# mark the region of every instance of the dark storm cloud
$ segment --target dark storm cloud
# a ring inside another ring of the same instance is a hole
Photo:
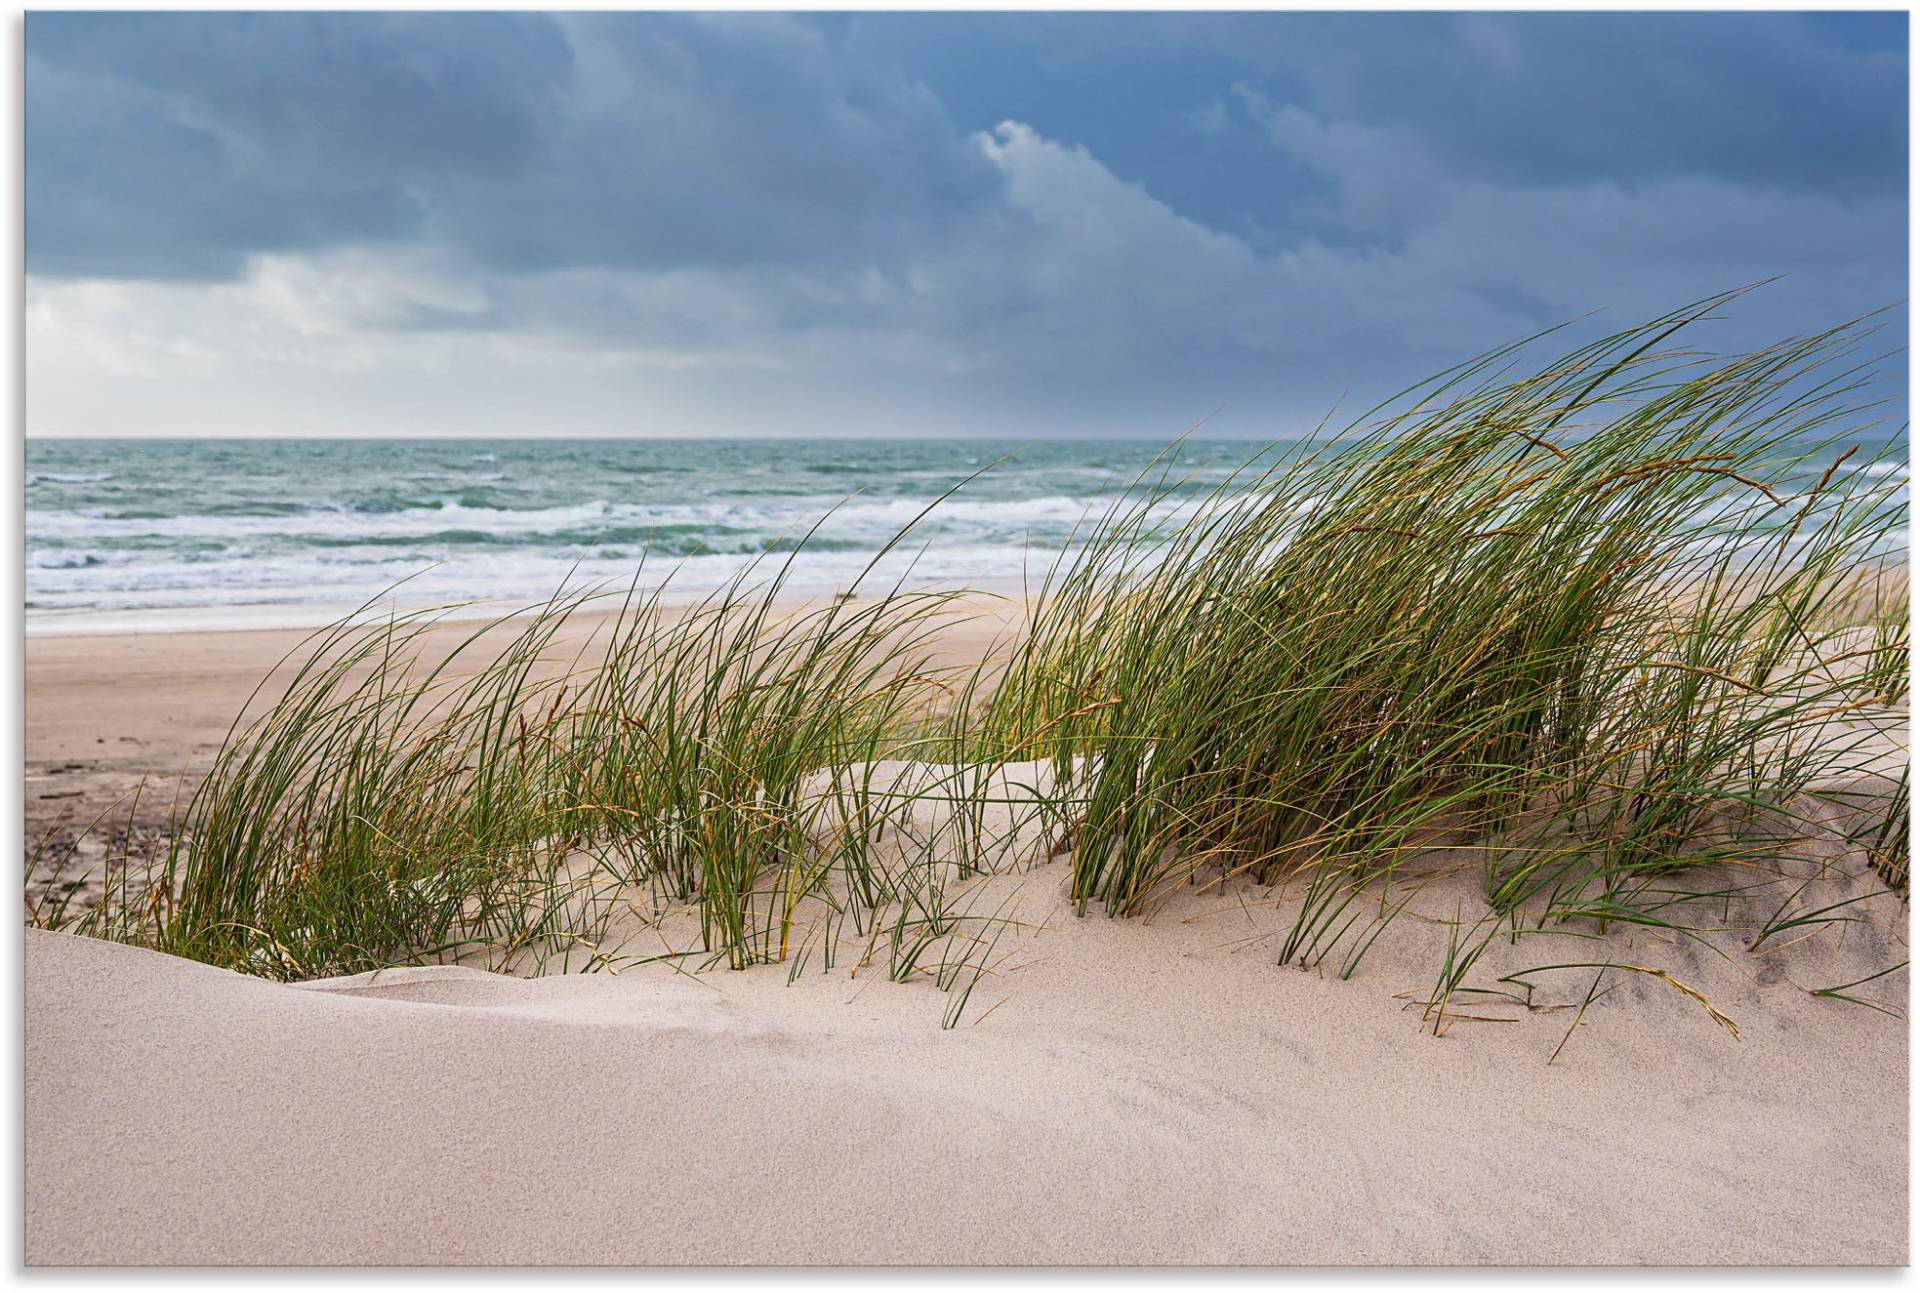
[[[888,255],[993,199],[998,179],[930,93],[893,70],[840,60],[811,25],[770,17],[424,15],[112,15],[34,15],[28,33],[29,262],[34,272],[172,277],[236,272],[245,254],[417,235],[443,241],[496,268],[721,264]]]
[[[1175,429],[1225,402],[1265,429],[1272,410],[1320,412],[1346,388],[1395,383],[1600,306],[1621,323],[1771,275],[1786,281],[1750,299],[1711,344],[1756,345],[1888,305],[1906,289],[1905,15],[1614,14],[32,15],[27,24],[27,261],[42,337],[62,337],[78,392],[107,356],[128,371],[167,371],[168,331],[194,328],[194,354],[259,352],[273,365],[332,365],[344,400],[412,364],[463,390],[488,363],[539,373],[564,351],[589,403],[639,399],[738,410],[739,429],[782,430],[797,408],[832,426],[886,398],[899,426]],[[84,298],[51,290],[80,279],[119,286]],[[166,294],[181,282],[223,284],[222,293]],[[121,354],[133,333],[159,357]]]
[[[545,18],[495,14],[51,14],[32,15],[27,45],[33,58],[49,66],[151,91],[171,111],[272,148],[249,159],[257,166],[309,176],[333,166],[402,183],[424,173],[510,173],[534,156],[572,61],[568,44]]]
[[[36,14],[28,21],[28,259],[35,272],[170,276],[235,273],[246,253],[428,235],[500,267],[761,263],[835,256],[886,259],[996,208],[997,180],[965,136],[1011,118],[1076,144],[1178,208],[1258,242],[1285,243],[1291,220],[1338,241],[1313,215],[1324,178],[1261,145],[1232,112],[1234,83],[1338,122],[1402,130],[1461,178],[1529,185],[1698,175],[1768,188],[1879,196],[1905,189],[1905,17],[1687,14],[873,15],[811,18],[670,15]]]
[[[1903,188],[1906,150],[1906,37],[1902,15],[1855,15],[1862,33],[1881,37],[1852,43],[1834,37],[1832,29],[1791,14],[1591,14],[1365,15],[1317,19],[1285,42],[1268,33],[1256,46],[1306,83],[1314,106],[1328,116],[1370,124],[1404,124],[1449,160],[1489,178],[1530,183],[1700,175],[1772,187],[1887,193]]]
[[[1527,184],[1706,176],[1770,187],[1881,194],[1904,192],[1906,150],[1906,17],[1900,14],[1294,14],[1283,15],[1045,14],[1016,15],[864,14],[843,20],[868,56],[897,61],[936,90],[962,124],[982,129],[1011,116],[1056,137],[1082,142],[1122,175],[1225,228],[1266,223],[1312,180],[1270,157],[1260,159],[1221,113],[1224,87],[1240,81],[1336,120],[1406,130],[1461,176]]]
[[[833,261],[889,262],[952,225],[970,220],[997,198],[999,179],[930,93],[892,69],[842,58],[814,26],[778,17],[716,16],[692,19],[589,14],[563,20],[580,58],[574,93],[552,151],[508,189],[450,185],[438,213],[444,230],[495,266],[511,268],[700,266]]]
[[[410,235],[427,214],[423,195],[437,179],[481,175],[506,184],[544,148],[557,90],[568,72],[570,49],[548,22],[500,15],[34,14],[28,19],[26,107],[28,262],[31,272],[162,277],[231,276],[250,252],[295,250]]]

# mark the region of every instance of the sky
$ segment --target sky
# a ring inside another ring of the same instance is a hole
[[[30,435],[1069,435],[1174,437],[1202,418],[1216,434],[1287,437],[1493,347],[1580,316],[1614,331],[1713,293],[1776,276],[1698,338],[1719,350],[1761,345],[1897,303],[1907,284],[1906,14],[1594,14],[29,14],[25,34],[27,426]]]

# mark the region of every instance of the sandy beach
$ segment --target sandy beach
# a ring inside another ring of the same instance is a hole
[[[1654,1263],[1901,1263],[1907,1259],[1906,1040],[1902,1021],[1813,999],[1786,977],[1766,985],[1715,975],[1710,990],[1741,1027],[1737,1042],[1662,985],[1636,986],[1600,1006],[1556,1063],[1545,1062],[1567,1025],[1564,1009],[1523,1012],[1510,1023],[1462,1023],[1435,1039],[1394,993],[1423,987],[1431,969],[1401,949],[1344,983],[1276,966],[1260,929],[1273,918],[1218,898],[1179,903],[1149,923],[1073,918],[1058,910],[1059,867],[1025,879],[1046,925],[986,987],[992,1012],[942,1032],[932,990],[776,969],[688,977],[668,969],[520,981],[450,966],[285,987],[131,948],[28,931],[27,1260],[38,1263]]]
[[[1911,819],[1910,14],[1890,12],[1000,12],[29,12],[17,29],[21,602],[23,649],[22,1259],[34,1268],[838,1267],[1331,1268],[1902,1267],[1910,1262]]]
[[[1541,974],[1532,998],[1457,1005],[1438,1037],[1422,1009],[1456,914],[1478,898],[1472,868],[1436,866],[1404,918],[1350,979],[1275,963],[1298,896],[1245,883],[1186,888],[1142,920],[1073,915],[1059,858],[982,879],[974,908],[1006,913],[1009,927],[958,1028],[940,1028],[948,995],[845,964],[792,977],[782,965],[691,973],[660,962],[605,974],[516,979],[454,964],[286,986],[107,942],[27,931],[26,1254],[30,1264],[275,1263],[1903,1263],[1907,1256],[1906,1021],[1812,994],[1905,959],[1905,906],[1887,897],[1868,905],[1874,921],[1762,955],[1645,930],[1494,945],[1477,981],[1556,962],[1615,961],[1664,971],[1708,997],[1739,1037],[1665,980],[1634,972],[1574,1020],[1590,975]],[[300,635],[260,632],[28,640],[29,831],[108,804],[141,775],[201,768],[248,690]],[[1877,1004],[1905,1007],[1904,970],[1869,985]]]

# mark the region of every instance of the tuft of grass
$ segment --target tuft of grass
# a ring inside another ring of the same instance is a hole
[[[1824,454],[1856,414],[1855,330],[1841,329],[1725,361],[1662,348],[1716,301],[1590,345],[1515,381],[1492,356],[1411,392],[1404,410],[1336,435],[1234,483],[1190,518],[1169,524],[1158,479],[1115,504],[1045,591],[1001,721],[1011,743],[1030,730],[1059,757],[1080,754],[1098,769],[1080,822],[1072,891],[1077,904],[1132,914],[1207,867],[1265,878],[1306,877],[1307,901],[1282,957],[1318,962],[1338,943],[1359,885],[1389,885],[1402,861],[1437,845],[1499,840],[1504,861],[1488,872],[1487,899],[1497,911],[1544,899],[1551,919],[1651,920],[1668,905],[1659,880],[1673,869],[1750,864],[1748,843],[1714,829],[1728,814],[1789,813],[1797,796],[1845,773],[1858,685],[1814,629],[1862,564],[1883,558],[1906,515],[1890,488],[1829,472],[1802,494],[1787,482]]]

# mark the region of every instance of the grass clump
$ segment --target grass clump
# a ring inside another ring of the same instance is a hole
[[[479,952],[489,964],[613,968],[631,959],[608,935],[676,903],[698,909],[698,956],[713,964],[828,963],[849,938],[897,976],[971,985],[995,920],[965,913],[954,879],[1004,863],[1006,840],[1033,831],[1072,856],[1069,895],[1078,909],[1135,915],[1181,884],[1241,877],[1298,884],[1303,899],[1280,959],[1352,972],[1403,907],[1406,868],[1438,849],[1478,859],[1486,911],[1449,954],[1433,996],[1439,1010],[1491,938],[1578,921],[1691,929],[1695,911],[1727,906],[1757,872],[1790,869],[1831,826],[1905,892],[1905,777],[1874,790],[1886,727],[1905,718],[1907,651],[1903,486],[1856,447],[1871,416],[1855,355],[1872,330],[1857,324],[1729,359],[1681,350],[1684,329],[1727,301],[1719,298],[1529,367],[1517,346],[1441,375],[1335,432],[1266,450],[1197,502],[1183,489],[1177,447],[1094,514],[1033,592],[1007,648],[975,663],[935,666],[939,636],[975,604],[898,583],[870,597],[788,608],[785,592],[803,536],[770,575],[759,566],[689,608],[633,584],[594,644],[555,664],[563,624],[606,594],[572,594],[432,655],[445,630],[429,614],[340,624],[307,644],[276,700],[228,739],[154,872],[62,923],[261,973],[298,977]],[[1845,919],[1786,907],[1777,921]]]
[[[1185,520],[1168,522],[1169,473],[1139,486],[1105,515],[1035,603],[1029,641],[996,718],[1010,743],[1032,730],[1056,759],[1077,753],[1097,768],[1078,825],[1071,894],[1077,905],[1128,915],[1204,875],[1302,881],[1305,901],[1281,959],[1351,968],[1395,910],[1391,895],[1400,867],[1438,847],[1484,853],[1489,920],[1673,923],[1708,896],[1670,881],[1789,861],[1799,835],[1759,825],[1806,827],[1817,793],[1863,776],[1877,734],[1858,720],[1884,719],[1906,693],[1890,683],[1906,628],[1881,599],[1864,683],[1856,646],[1825,631],[1904,534],[1905,496],[1881,474],[1839,471],[1864,413],[1851,354],[1863,334],[1846,328],[1727,360],[1673,350],[1676,335],[1718,301],[1599,342],[1515,380],[1497,354],[1409,393],[1398,410],[1256,469]]]
[[[858,831],[827,820],[824,799],[803,786],[819,769],[867,764],[944,694],[936,674],[915,666],[955,595],[905,592],[793,611],[780,608],[785,570],[755,585],[748,574],[690,608],[629,592],[585,644],[559,650],[571,619],[609,604],[604,591],[581,592],[466,631],[430,612],[334,626],[291,656],[281,695],[228,737],[155,868],[122,872],[116,893],[76,919],[80,929],[274,977],[310,977],[463,955],[500,968],[615,968],[631,959],[606,942],[616,921],[647,927],[654,912],[689,903],[699,914],[699,955],[734,966],[787,959],[812,925],[886,931],[920,953],[963,923],[944,900],[943,870],[926,858],[892,856],[880,867],[847,836],[870,837],[899,803],[876,805]]]

